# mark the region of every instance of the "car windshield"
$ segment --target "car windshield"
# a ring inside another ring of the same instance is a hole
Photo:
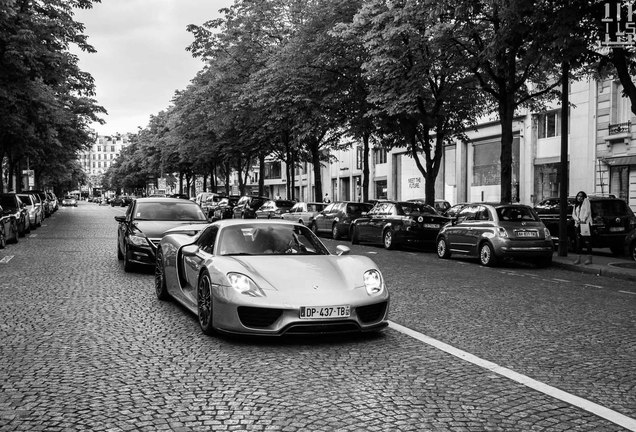
[[[279,255],[290,254],[313,255],[329,255],[328,251],[316,236],[307,227],[289,224],[243,224],[225,227],[221,232],[218,247],[219,254],[224,255]]]
[[[179,202],[138,202],[135,209],[134,220],[152,220],[203,221],[208,220],[199,206],[193,202],[184,200]]]
[[[522,206],[505,206],[496,208],[497,214],[500,221],[520,222],[525,221],[538,221],[539,219],[535,212],[531,208]]]
[[[408,216],[412,214],[429,214],[438,215],[437,211],[431,207],[425,204],[418,203],[412,202],[408,202],[404,203],[399,203],[402,210],[403,214]]]
[[[592,214],[596,216],[605,217],[614,217],[626,215],[628,214],[627,206],[625,202],[621,200],[600,200],[598,201],[591,201]]]
[[[278,208],[287,209],[289,209],[294,206],[295,202],[294,201],[286,200],[276,200],[275,203]]]

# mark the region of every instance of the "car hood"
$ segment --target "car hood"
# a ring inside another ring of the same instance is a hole
[[[227,272],[233,271],[242,273],[252,278],[257,285],[264,289],[284,292],[286,297],[291,301],[299,301],[318,294],[322,296],[332,294],[336,296],[344,291],[358,289],[364,289],[363,275],[366,270],[378,268],[368,257],[358,256],[345,256],[327,255],[309,256],[305,255],[293,256],[278,256],[244,256],[220,257],[225,263],[224,267]]]
[[[164,233],[168,230],[178,227],[191,225],[198,224],[198,221],[149,221],[140,220],[133,222],[137,229],[138,229],[149,238],[158,238],[162,237]],[[200,221],[200,224],[205,224],[210,223],[207,221]]]

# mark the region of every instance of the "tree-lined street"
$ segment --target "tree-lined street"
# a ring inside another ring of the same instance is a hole
[[[380,265],[391,292],[390,327],[378,335],[291,339],[251,339],[204,336],[194,316],[175,304],[156,300],[151,270],[126,274],[116,256],[116,224],[113,218],[124,210],[80,201],[78,208],[63,208],[20,242],[0,251],[0,378],[0,431],[27,430],[119,430],[388,431],[526,431],[634,431],[620,421],[636,422],[636,298],[626,281],[577,273],[556,268],[540,269],[515,263],[489,269],[467,260],[439,260],[433,252],[405,250],[388,251],[376,246],[352,245],[352,253],[368,254]],[[480,362],[488,361],[549,386],[539,392]],[[441,350],[438,341],[479,358],[474,363]],[[591,403],[583,409],[549,389],[556,388]],[[592,412],[594,403],[609,410],[606,419]],[[331,250],[345,242],[323,239]]]

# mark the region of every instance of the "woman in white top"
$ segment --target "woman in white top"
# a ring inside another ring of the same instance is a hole
[[[576,252],[579,254],[577,258],[574,262],[574,264],[581,264],[582,243],[586,243],[587,246],[588,256],[584,263],[585,264],[592,264],[592,255],[591,240],[589,234],[585,236],[581,235],[581,224],[591,224],[592,220],[591,211],[591,205],[586,193],[583,191],[579,191],[576,196],[575,204],[573,210],[572,217],[575,223],[576,241]]]

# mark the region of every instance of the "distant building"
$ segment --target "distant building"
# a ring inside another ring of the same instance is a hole
[[[87,176],[88,183],[82,187],[82,194],[92,196],[96,190],[100,190],[102,176],[115,161],[122,151],[129,143],[129,134],[117,134],[113,135],[99,135],[90,149],[79,153],[79,159],[80,165]]]

